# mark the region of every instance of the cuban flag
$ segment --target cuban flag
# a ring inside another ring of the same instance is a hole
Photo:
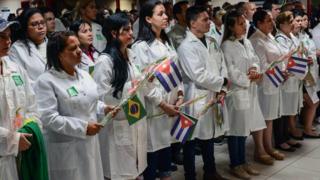
[[[182,78],[179,70],[176,64],[172,60],[168,59],[166,59],[158,65],[155,69],[155,75],[161,84],[168,93],[182,82]]]
[[[170,134],[176,139],[182,143],[184,143],[188,140],[190,140],[193,134],[194,129],[198,120],[184,113],[180,113],[180,114],[175,122]]]
[[[292,56],[289,60],[287,66],[287,70],[291,73],[298,77],[300,79],[304,79],[305,76],[308,68],[308,60],[303,58]]]
[[[285,78],[279,67],[276,64],[275,66],[271,68],[266,71],[266,75],[268,78],[272,83],[275,87],[279,87],[279,86],[285,79]]]

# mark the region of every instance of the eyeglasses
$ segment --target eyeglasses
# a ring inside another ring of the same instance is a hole
[[[41,26],[45,26],[45,22],[46,21],[43,20],[39,21],[31,22],[30,25],[31,26],[34,28],[40,28],[40,24]]]

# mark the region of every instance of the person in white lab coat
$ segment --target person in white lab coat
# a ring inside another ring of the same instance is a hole
[[[216,8],[214,8],[213,11],[213,15],[212,20],[214,24],[214,28],[210,28],[212,34],[220,46],[221,44],[222,37],[224,28],[223,23],[222,17],[226,14],[226,11],[222,9]]]
[[[185,15],[186,13],[186,11],[189,6],[189,2],[187,1],[180,1],[173,5],[173,15],[177,22],[175,24],[168,33],[168,36],[173,44],[174,48],[177,49],[186,36],[186,32],[187,28]]]
[[[232,174],[243,179],[249,179],[251,175],[259,175],[258,171],[254,169],[251,165],[247,163],[245,156],[245,146],[246,138],[250,133],[263,130],[266,126],[260,107],[258,100],[257,83],[261,78],[259,60],[249,40],[245,37],[246,33],[246,25],[245,20],[241,13],[235,10],[232,10],[226,14],[225,25],[225,29],[222,42],[222,49],[224,53],[228,70],[228,74],[231,81],[231,88],[232,94],[226,98],[226,103],[227,103],[230,126],[228,141],[228,145],[230,158],[230,165]]]
[[[309,66],[310,75],[311,75],[314,81],[313,85],[306,83],[304,83],[305,92],[306,91],[303,96],[305,101],[304,106],[301,113],[303,118],[304,132],[305,137],[314,138],[320,138],[319,134],[315,131],[313,131],[313,123],[315,116],[316,110],[319,104],[319,99],[317,93],[319,90],[319,66],[317,61],[317,57],[316,48],[314,41],[312,40],[312,36],[310,32],[309,31],[309,25],[308,16],[305,12],[301,11],[296,12],[300,14],[301,14],[302,18],[301,28],[302,27],[300,34],[299,32],[299,38],[300,40],[303,44],[306,49],[306,56],[310,59]]]
[[[320,22],[313,28],[311,34],[312,32],[312,38],[316,46],[317,50],[317,55],[320,56]],[[320,15],[319,16],[320,18]]]
[[[14,42],[10,50],[9,55],[10,59],[18,64],[23,67],[26,71],[30,79],[32,86],[39,76],[45,71],[45,67],[47,62],[47,56],[46,52],[47,48],[46,29],[46,23],[41,13],[38,9],[31,8],[23,11],[23,13],[19,16],[18,21],[19,19],[20,27],[19,32],[15,34],[19,39],[15,42]]]
[[[279,87],[275,87],[269,79],[265,73],[263,73],[263,78],[261,83],[259,84],[258,89],[259,102],[266,124],[267,128],[262,131],[258,131],[253,137],[255,141],[255,160],[264,164],[269,165],[273,165],[273,158],[277,160],[284,160],[284,154],[274,150],[272,143],[272,130],[273,120],[280,118],[282,114],[281,109],[282,111],[281,88],[281,84]],[[269,68],[270,64],[276,61],[280,61],[283,55],[284,55],[274,37],[271,33],[272,33],[274,25],[271,15],[267,11],[263,10],[258,10],[253,16],[253,23],[257,30],[251,35],[250,40],[259,59],[260,66],[262,72],[266,72]],[[281,62],[277,65],[281,68],[285,65]],[[271,159],[270,155],[273,157]]]
[[[75,16],[75,20],[78,19],[82,19],[91,23],[93,35],[93,46],[100,52],[102,52],[104,49],[106,45],[106,39],[102,33],[102,26],[93,21],[97,20],[96,19],[97,11],[95,0],[80,0],[82,1],[78,1],[75,8],[76,13]]]
[[[37,79],[34,88],[37,95],[37,102],[43,125],[49,166],[49,175],[51,180],[68,180],[72,179],[83,180],[93,179],[98,180],[104,180],[98,137],[97,135],[103,126],[97,122],[97,115],[103,115],[113,110],[113,106],[108,106],[98,100],[98,96],[97,85],[87,72],[77,68],[77,66],[81,61],[81,53],[80,44],[76,36],[71,32],[55,32],[50,38],[48,44],[48,70]]]
[[[146,98],[146,109],[148,113],[147,121],[148,125],[148,166],[144,174],[144,179],[153,180],[156,178],[156,170],[159,170],[161,179],[170,179],[171,163],[171,150],[170,146],[172,142],[172,138],[170,134],[170,131],[173,125],[174,120],[166,115],[162,115],[158,116],[164,108],[179,106],[183,100],[183,91],[181,85],[176,87],[169,93],[167,93],[158,80],[154,80],[156,90],[161,92],[163,101],[170,104],[169,106],[165,107],[162,105],[150,100]],[[171,59],[177,63],[177,54],[169,41],[169,39],[164,31],[168,24],[168,19],[165,13],[165,9],[163,5],[160,1],[147,1],[142,7],[140,11],[139,33],[136,42],[133,44],[132,49],[136,54],[136,58],[133,62],[142,70],[147,68],[158,60],[166,57]]]
[[[40,7],[42,8],[39,8],[44,18],[46,23],[47,33],[46,33],[48,37],[53,31],[54,33],[56,25],[55,19],[55,16],[53,12],[49,9],[45,7]]]
[[[288,129],[290,122],[295,121],[295,115],[299,112],[302,105],[302,83],[299,79],[294,76],[289,76],[287,80],[283,84],[281,88],[282,108],[282,119],[275,120],[273,128],[275,136],[275,147],[281,150],[290,152],[295,151],[295,147],[299,147],[302,145],[290,139]],[[285,54],[291,53],[291,51],[296,49],[299,45],[299,40],[291,33],[293,28],[293,23],[294,19],[292,13],[288,11],[286,11],[279,14],[276,20],[276,27],[279,29],[275,37],[280,47],[281,51]],[[294,126],[294,129],[291,129],[291,136],[297,139],[303,138],[301,134]],[[299,28],[301,25],[296,25],[296,31],[299,32]],[[287,61],[284,61],[286,65],[287,65]]]
[[[228,80],[227,77],[227,71],[222,50],[219,47],[219,45],[216,40],[204,35],[209,31],[210,25],[209,16],[205,7],[193,7],[189,7],[186,14],[187,22],[190,31],[187,31],[187,35],[185,39],[178,48],[179,62],[182,69],[182,74],[185,92],[185,100],[187,101],[195,98],[198,96],[207,94],[207,97],[197,102],[186,108],[186,112],[199,120],[195,128],[192,140],[186,142],[183,146],[184,167],[185,173],[185,179],[192,180],[196,180],[195,163],[195,137],[201,148],[202,157],[204,164],[204,180],[215,179],[225,179],[217,171],[215,166],[213,138],[218,137],[225,134],[229,127],[227,116],[223,117],[224,122],[219,122],[215,117],[214,111],[211,109],[201,116],[198,117],[205,105],[212,101],[217,101],[224,97],[227,91]],[[219,111],[224,111],[223,115],[227,115],[227,110],[225,104],[221,104]]]
[[[84,20],[76,20],[70,25],[69,29],[74,32],[77,36],[80,42],[80,46],[82,51],[82,54],[81,63],[77,66],[81,69],[86,71],[90,74],[92,74],[94,70],[95,63],[100,53],[95,49],[92,43],[93,41],[93,37],[92,28],[90,23]]]
[[[134,61],[137,57],[127,46],[132,43],[133,38],[132,27],[129,18],[124,14],[117,14],[109,16],[105,21],[103,27],[103,33],[107,39],[107,47],[99,57],[96,64],[96,69],[93,74],[93,76],[98,85],[98,91],[100,100],[116,105],[120,104],[123,100],[129,97],[129,91],[134,88],[137,81],[143,77],[141,73],[136,66]],[[135,179],[144,171],[147,166],[147,122],[145,117],[134,124],[130,126],[123,111],[122,111],[99,133],[100,141],[100,145],[102,161],[104,172],[104,176],[110,179]],[[145,95],[160,103],[162,95],[158,92],[153,90],[152,85],[148,86],[144,86],[136,92],[140,100],[144,104],[144,99]]]
[[[10,38],[11,34],[10,26],[15,22],[8,22],[4,19],[0,18],[0,91],[0,162],[0,179],[7,180],[19,180],[16,163],[16,157],[19,152],[27,150],[31,145],[27,138],[31,138],[31,134],[20,133],[16,131],[23,126],[22,118],[17,117],[17,115],[21,115],[25,118],[35,118],[37,121],[39,117],[37,110],[35,95],[32,89],[26,72],[19,66],[7,57],[11,42]]]

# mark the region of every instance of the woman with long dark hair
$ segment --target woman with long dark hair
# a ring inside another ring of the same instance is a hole
[[[45,71],[45,67],[47,62],[47,57],[46,53],[47,49],[46,30],[46,23],[39,9],[31,8],[23,11],[21,15],[17,18],[20,24],[20,28],[19,31],[15,33],[18,39],[12,46],[10,50],[9,55],[10,59],[14,61],[25,69],[31,81],[32,85],[41,74]]]
[[[97,51],[93,45],[93,36],[91,23],[87,21],[83,20],[76,20],[70,25],[69,29],[75,33],[79,40],[82,53],[81,63],[79,64],[79,68],[80,68],[86,71],[91,75],[94,70],[94,66],[97,59],[100,53]]]
[[[137,56],[136,60],[134,62],[138,65],[141,70],[149,67],[158,60],[166,57],[176,61],[177,59],[177,54],[170,42],[164,30],[168,25],[168,18],[165,13],[165,9],[163,5],[160,1],[147,1],[142,7],[140,11],[139,27],[139,31],[137,39],[133,46],[133,49]],[[162,105],[150,100],[146,98],[146,108],[151,117],[147,117],[148,127],[148,166],[144,174],[144,179],[153,180],[156,178],[156,170],[159,170],[161,179],[170,179],[171,150],[170,146],[172,142],[170,132],[174,121],[166,115],[164,115],[153,117],[152,116],[159,114],[162,110],[168,108]],[[171,108],[182,103],[183,97],[182,85],[175,88],[169,93],[167,93],[158,81],[154,81],[156,85],[155,89],[161,92],[164,102],[169,103]]]
[[[107,40],[107,45],[105,49],[99,57],[95,66],[95,70],[93,76],[98,85],[98,91],[100,99],[105,102],[109,102],[115,105],[120,104],[120,102],[129,97],[129,90],[134,87],[135,83],[141,76],[141,75],[132,62],[135,57],[131,50],[127,46],[132,43],[132,28],[128,18],[125,14],[117,14],[109,16],[104,22],[102,31]],[[147,165],[146,155],[147,143],[146,139],[147,133],[146,129],[147,125],[145,118],[142,119],[130,126],[123,111],[116,116],[114,120],[109,122],[100,134],[100,146],[103,165],[104,175],[106,178],[113,179],[135,179],[143,172]],[[144,104],[144,97],[140,90],[137,94],[141,102]]]
[[[81,0],[76,3],[75,11],[74,20],[81,19],[82,19],[90,23],[92,27],[93,37],[93,46],[100,52],[102,52],[104,49],[106,45],[106,40],[102,33],[102,26],[95,22],[96,20],[97,12],[96,1],[94,0]]]
[[[246,138],[252,133],[263,130],[266,126],[260,107],[258,100],[257,83],[261,78],[259,60],[249,40],[245,37],[246,33],[246,22],[242,14],[236,10],[232,10],[226,14],[225,25],[225,29],[222,42],[222,49],[224,52],[226,62],[228,70],[228,74],[232,84],[230,89],[234,92],[230,96],[226,98],[230,128],[228,135],[228,145],[230,160],[230,166],[232,174],[242,179],[250,179],[250,175],[257,175],[260,173],[248,163],[245,157],[245,148]]]

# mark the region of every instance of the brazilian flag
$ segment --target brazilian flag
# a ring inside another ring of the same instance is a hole
[[[135,123],[146,116],[146,111],[143,105],[137,95],[135,95],[127,101],[127,103],[122,106],[124,112],[129,123],[129,125],[131,125]]]

